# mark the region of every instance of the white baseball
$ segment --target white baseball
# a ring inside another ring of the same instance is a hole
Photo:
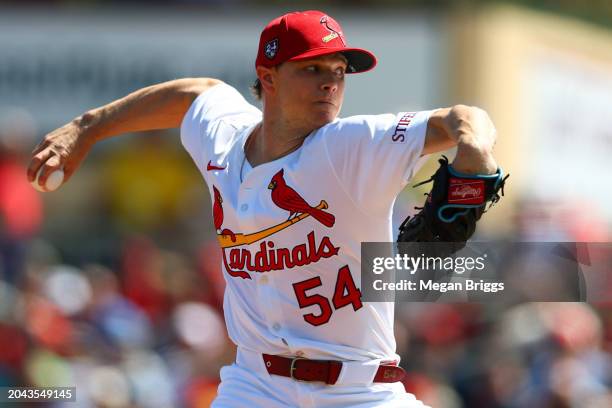
[[[51,173],[47,179],[46,183],[44,187],[40,186],[38,182],[42,170],[42,166],[38,172],[34,181],[31,182],[32,186],[37,190],[41,192],[48,192],[53,191],[60,187],[64,180],[64,173],[63,169],[56,170]]]

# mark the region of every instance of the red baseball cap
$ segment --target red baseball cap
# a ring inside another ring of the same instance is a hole
[[[376,57],[370,52],[364,49],[347,47],[345,37],[339,24],[331,17],[320,11],[313,10],[289,13],[272,20],[261,33],[257,57],[255,66],[273,67],[286,61],[295,61],[340,52],[348,59],[347,73],[357,73],[371,70],[377,63]]]

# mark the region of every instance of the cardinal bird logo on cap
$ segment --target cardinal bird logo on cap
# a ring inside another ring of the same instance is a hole
[[[276,56],[278,52],[279,44],[278,39],[274,39],[265,44],[264,50],[264,54],[268,59],[272,59]]]
[[[308,214],[327,227],[331,228],[335,222],[335,216],[316,207],[311,206],[292,188],[287,185],[284,179],[284,169],[282,169],[274,175],[268,187],[271,191],[272,202],[280,208],[289,211],[289,219],[301,213]]]
[[[346,43],[345,43],[342,31],[331,26],[332,22],[330,22],[328,16],[324,16],[320,18],[320,23],[331,33],[322,38],[322,42],[326,43],[336,38],[340,38],[342,43],[346,48]]]

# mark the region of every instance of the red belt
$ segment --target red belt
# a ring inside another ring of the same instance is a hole
[[[340,374],[342,367],[342,362],[331,360],[312,360],[299,357],[293,358],[273,355],[263,354],[264,363],[269,374],[277,375],[292,378],[299,381],[316,382],[323,382],[329,385],[335,384]],[[405,372],[402,368],[395,365],[396,363],[380,364],[372,382],[391,383],[399,381],[405,376]]]

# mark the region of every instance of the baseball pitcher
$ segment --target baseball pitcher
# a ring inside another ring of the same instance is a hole
[[[401,381],[405,374],[395,350],[393,303],[363,303],[360,288],[360,242],[365,241],[393,241],[391,216],[394,200],[412,177],[420,157],[458,146],[453,163],[442,160],[429,198],[421,213],[403,223],[400,240],[466,242],[487,203],[497,200],[503,179],[492,153],[496,137],[494,126],[484,110],[462,105],[428,111],[338,117],[343,101],[346,75],[369,71],[376,66],[376,57],[367,50],[350,47],[339,24],[332,17],[316,10],[286,14],[271,21],[262,31],[255,63],[257,79],[254,89],[261,101],[262,109],[249,104],[234,87],[213,78],[180,79],[144,88],[102,107],[87,112],[47,135],[35,150],[27,173],[31,182],[41,169],[38,181],[43,186],[51,172],[61,168],[69,180],[96,142],[125,132],[180,127],[181,140],[206,182],[212,199],[213,219],[222,256],[225,281],[224,313],[228,332],[238,349],[235,363],[221,369],[221,383],[213,407],[424,407],[414,396],[406,392]]]

